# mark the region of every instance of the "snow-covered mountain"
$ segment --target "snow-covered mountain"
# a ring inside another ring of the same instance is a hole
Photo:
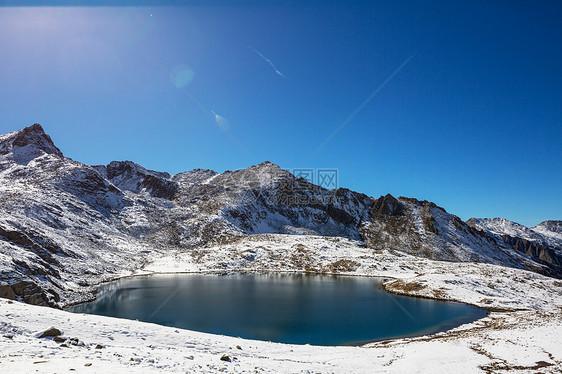
[[[471,226],[477,229],[485,231],[489,235],[503,241],[514,249],[540,259],[545,262],[559,267],[562,266],[562,233],[560,232],[562,225],[562,221],[545,221],[534,227],[529,228],[517,223],[501,218],[484,219],[472,218],[466,222]]]
[[[553,276],[562,276],[560,257],[560,224],[546,222],[532,229],[514,227],[508,236],[547,247],[540,249],[522,250],[520,245],[504,238],[496,226],[484,224],[485,220],[471,220],[468,224],[430,202],[389,195],[374,198],[347,189],[327,190],[299,178],[269,162],[220,174],[210,170],[197,169],[174,175],[148,170],[130,161],[112,162],[108,165],[90,166],[66,158],[39,125],[35,125],[0,137],[0,297],[19,297],[29,303],[55,305],[59,299],[80,289],[77,283],[92,284],[126,271],[140,268],[147,261],[166,251],[181,250],[196,256],[202,246],[235,242],[241,237],[254,234],[285,234],[334,236],[353,239],[374,250],[398,251],[436,260],[483,262],[531,270]]]
[[[502,218],[472,218],[466,222],[473,226],[494,234],[503,235],[508,235],[514,237],[518,237],[529,241],[533,241],[554,248],[562,248],[562,221],[545,221],[534,227],[530,228],[509,220]]]
[[[550,243],[554,246],[557,246],[558,248],[562,247],[562,221],[556,220],[548,220],[550,221],[545,221],[531,228],[533,231],[542,235],[543,235],[545,241]]]

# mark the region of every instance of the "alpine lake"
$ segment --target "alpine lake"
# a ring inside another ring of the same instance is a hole
[[[244,338],[293,344],[330,345],[356,345],[395,338],[417,336],[444,331],[481,318],[487,315],[487,311],[467,304],[426,299],[397,295],[385,291],[382,286],[383,279],[379,278],[281,273],[256,274],[249,273],[228,273],[224,274],[184,274],[140,276],[122,279],[100,285],[95,301],[70,306],[67,310],[77,313],[85,313],[137,320],[185,329]]]

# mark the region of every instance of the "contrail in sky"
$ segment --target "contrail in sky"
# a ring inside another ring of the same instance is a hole
[[[261,53],[255,49],[252,48],[253,51],[258,55],[265,61],[269,64],[276,74],[277,74],[283,78],[286,78],[285,75],[280,72],[276,67],[271,60],[266,57]]]
[[[416,54],[416,52],[407,58],[399,67],[395,69],[393,73],[384,80],[363,102],[360,106],[356,108],[338,128],[324,140],[322,144],[311,154],[311,157],[315,155],[343,129],[373,98],[376,95],[401,71],[410,61]]]

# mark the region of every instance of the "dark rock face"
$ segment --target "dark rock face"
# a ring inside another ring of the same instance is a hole
[[[0,297],[4,297],[10,299],[15,300],[19,298],[24,302],[29,304],[47,306],[55,306],[60,299],[57,293],[51,290],[45,291],[40,286],[33,282],[29,281],[20,281],[10,285],[0,285]]]
[[[401,246],[400,242],[395,239],[402,233],[412,232],[413,228],[405,214],[405,206],[399,201],[388,193],[386,196],[382,196],[374,200],[370,208],[370,215],[366,221],[367,225],[361,230],[361,237],[369,247],[394,250]]]
[[[23,233],[16,231],[6,230],[1,227],[0,228],[0,235],[5,237],[8,240],[14,243],[15,244],[25,246],[34,246],[35,244],[28,236]]]
[[[14,292],[13,288],[9,285],[0,285],[0,298],[4,298],[12,300],[16,300],[16,295]]]
[[[539,243],[521,238],[515,237],[505,234],[501,236],[502,240],[508,244],[513,248],[518,251],[522,252],[526,254],[549,264],[554,265],[558,267],[562,266],[562,259],[553,249]]]
[[[395,198],[392,195],[388,194],[386,196],[382,196],[374,202],[373,206],[371,209],[374,215],[399,216],[403,215],[404,208],[402,204]]]
[[[145,187],[153,197],[162,198],[170,200],[174,197],[178,189],[178,185],[174,182],[169,180],[159,178],[155,176],[151,175],[146,175],[142,180],[141,184],[144,189]]]
[[[430,214],[428,214],[428,215],[424,217],[423,222],[427,231],[431,232],[437,235],[439,234],[439,230],[436,227],[436,221],[434,217]]]

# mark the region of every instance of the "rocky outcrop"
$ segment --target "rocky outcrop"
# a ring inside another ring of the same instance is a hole
[[[15,283],[0,285],[0,297],[15,300],[19,299],[24,302],[29,304],[45,306],[56,306],[56,304],[60,299],[59,295],[54,291],[50,289],[46,291],[36,283],[31,281],[20,281]]]
[[[375,216],[403,216],[405,208],[403,204],[402,204],[395,198],[390,194],[386,194],[388,195],[382,196],[375,201],[371,209],[372,215]]]
[[[551,248],[534,241],[527,240],[522,238],[514,237],[504,234],[500,235],[501,239],[514,249],[544,262],[558,267],[562,267],[562,257]],[[558,269],[562,274],[562,268]]]

